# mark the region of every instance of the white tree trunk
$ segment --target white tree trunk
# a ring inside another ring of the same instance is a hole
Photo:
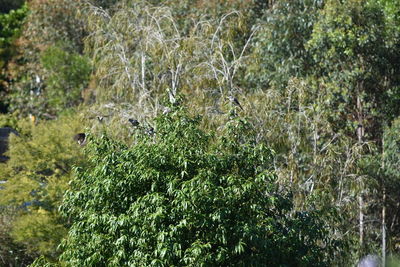
[[[385,218],[386,214],[386,205],[385,207],[386,195],[385,189],[384,187],[383,193],[383,197],[382,216],[382,266],[385,266],[386,258],[386,222]]]
[[[357,132],[358,142],[360,146],[363,142],[364,133],[363,116],[363,109],[362,102],[360,94],[362,87],[362,83],[358,85],[357,100],[357,117],[358,123]],[[363,197],[363,180],[361,176],[360,179],[360,185],[361,189],[359,195],[359,240],[361,249],[363,247],[364,239],[364,213],[363,208],[364,204]]]

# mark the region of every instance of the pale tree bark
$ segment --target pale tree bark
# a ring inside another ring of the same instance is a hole
[[[386,204],[385,206],[386,198],[386,192],[384,187],[383,192],[383,199],[382,214],[382,266],[385,266],[386,258]]]
[[[357,130],[358,144],[361,145],[363,141],[364,135],[363,114],[363,108],[361,96],[362,88],[363,87],[362,82],[358,84],[357,89],[357,115],[358,125]],[[361,175],[359,179],[361,189],[359,195],[358,199],[359,203],[359,243],[361,248],[363,247],[364,241],[364,213],[363,209],[364,205],[363,194],[363,180]]]
[[[382,199],[382,222],[381,220],[382,228],[382,266],[385,266],[386,260],[386,188],[385,179],[386,178],[382,177],[382,188],[383,192]],[[384,170],[385,166],[385,141],[383,138],[382,143],[382,164],[381,169]]]

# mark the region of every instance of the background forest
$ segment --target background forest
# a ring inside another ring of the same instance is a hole
[[[354,266],[362,256],[377,254],[383,266],[397,266],[393,262],[400,251],[400,0],[105,0],[0,0],[0,127],[13,127],[20,135],[10,135],[8,161],[0,164],[0,266]],[[76,133],[86,133],[85,145],[79,145],[73,138]],[[239,100],[240,106],[228,99],[232,96]]]

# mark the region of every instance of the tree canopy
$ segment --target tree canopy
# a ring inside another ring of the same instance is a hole
[[[106,137],[90,138],[88,152],[93,168],[77,170],[76,178],[72,180],[71,190],[67,192],[60,211],[74,221],[63,245],[64,252],[61,257],[67,264],[83,266],[143,266],[239,266],[280,265],[323,266],[329,263],[331,258],[326,256],[335,249],[318,211],[296,212],[293,208],[293,201],[289,191],[278,189],[275,183],[276,178],[272,166],[273,152],[262,142],[257,142],[253,130],[247,122],[241,119],[228,120],[219,137],[199,129],[199,118],[188,117],[184,112],[178,110],[156,118],[154,137],[139,132],[134,134],[134,145],[128,147]]]
[[[356,265],[362,257],[379,258],[382,265],[391,264],[388,257],[400,253],[400,233],[398,155],[400,103],[400,17],[398,0],[222,0],[216,1],[194,0],[78,0],[42,0],[14,1],[2,0],[0,4],[0,127],[13,128],[20,135],[8,138],[8,161],[0,164],[0,217],[5,226],[0,226],[0,261],[25,266],[35,261],[34,266],[153,265],[258,265],[341,266]]]

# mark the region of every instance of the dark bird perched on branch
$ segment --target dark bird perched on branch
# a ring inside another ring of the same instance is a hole
[[[155,133],[154,128],[150,126],[150,127],[145,130],[145,133],[150,136],[153,136]]]
[[[110,115],[94,115],[96,116],[87,117],[90,119],[96,119],[101,123],[105,120],[103,119],[110,117]]]
[[[84,133],[80,133],[76,134],[73,138],[76,142],[77,141],[78,144],[82,146],[86,144],[86,134]]]
[[[127,120],[132,124],[132,126],[136,127],[139,126],[139,121],[135,119],[130,118],[130,119]]]
[[[243,109],[241,105],[238,100],[234,97],[232,96],[228,96],[229,101],[235,106],[239,107],[242,111]]]
[[[104,118],[103,116],[97,116],[97,120],[100,122],[103,122]]]

